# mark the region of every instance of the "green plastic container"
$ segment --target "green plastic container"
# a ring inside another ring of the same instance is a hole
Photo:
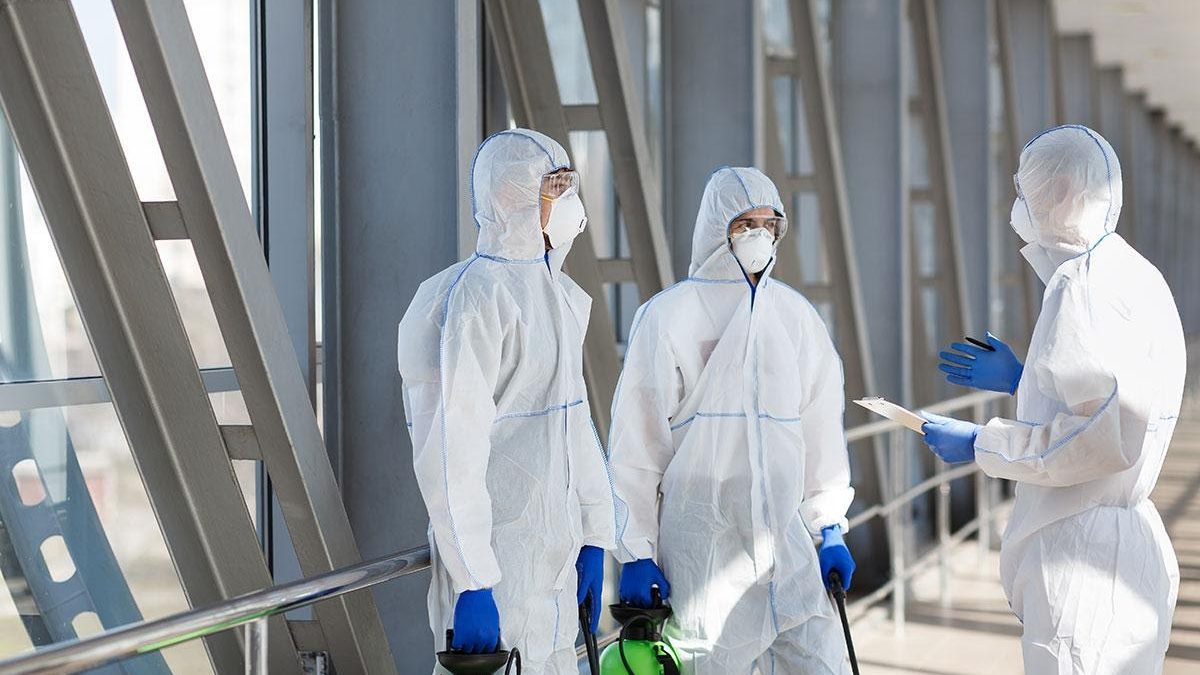
[[[669,671],[664,666],[662,659],[670,659],[675,668],[674,672],[679,673],[680,661],[673,647],[665,639],[654,642],[643,640],[626,640],[611,644],[602,653],[600,659],[600,675],[660,675],[664,675]],[[623,661],[621,651],[623,646],[625,659]],[[624,664],[627,660],[629,667]]]
[[[655,587],[652,591],[653,608],[645,609],[622,604],[609,606],[612,615],[622,626],[619,639],[607,647],[600,656],[600,675],[680,675],[680,660],[674,648],[662,633],[663,626],[671,614],[671,608],[662,602]]]

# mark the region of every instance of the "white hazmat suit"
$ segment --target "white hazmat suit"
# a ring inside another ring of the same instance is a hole
[[[798,292],[770,277],[774,261],[766,267],[755,291],[728,245],[728,228],[736,216],[759,206],[785,213],[774,184],[756,169],[725,167],[714,172],[705,189],[695,227],[690,277],[650,299],[635,316],[625,363],[614,399],[610,457],[617,495],[619,561],[655,558],[670,583],[674,616],[667,630],[684,663],[684,673],[723,675],[735,673],[849,673],[844,637],[823,584],[813,537],[830,525],[846,526],[845,515],[853,497],[843,427],[844,395],[841,362],[818,311]]]
[[[456,597],[463,591],[493,587],[504,645],[520,647],[525,673],[578,673],[574,642],[578,632],[575,561],[582,545],[614,548],[614,517],[611,484],[602,448],[592,424],[582,371],[582,346],[592,301],[560,268],[570,245],[546,253],[540,226],[540,186],[543,175],[569,165],[565,150],[551,138],[525,129],[498,133],[482,143],[472,166],[472,201],[479,232],[478,252],[422,283],[399,326],[398,360],[418,482],[429,513],[434,566],[428,609],[437,647],[443,648],[445,630],[452,626]]]
[[[1176,557],[1155,506],[1148,499],[1161,469],[1180,407],[1186,366],[1184,337],[1174,299],[1159,271],[1114,231],[1122,202],[1121,168],[1111,146],[1094,131],[1074,124],[1045,131],[1025,146],[1020,158],[1012,226],[1029,244],[1021,251],[1047,286],[1017,393],[1017,421],[993,418],[976,436],[976,460],[988,475],[1017,481],[1014,510],[1003,540],[1000,572],[1011,606],[1024,625],[1023,649],[1026,672],[1035,675],[1078,673],[1159,673],[1167,646],[1179,579]]]

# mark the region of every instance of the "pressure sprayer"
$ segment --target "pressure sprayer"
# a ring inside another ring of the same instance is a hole
[[[636,607],[622,603],[610,606],[611,615],[622,625],[617,641],[606,648],[600,658],[600,675],[680,675],[680,660],[674,648],[662,633],[663,626],[672,613],[671,608],[663,603],[658,588],[652,587],[652,606],[648,609]]]
[[[506,650],[498,649],[494,652],[489,653],[475,654],[454,650],[451,646],[453,642],[453,629],[448,629],[446,635],[446,650],[436,653],[438,663],[452,675],[492,675],[503,666],[505,675],[520,675],[522,671],[520,654],[518,649]],[[512,670],[515,663],[516,669]]]

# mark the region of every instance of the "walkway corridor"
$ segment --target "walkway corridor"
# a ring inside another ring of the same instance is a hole
[[[936,568],[916,581],[903,635],[897,636],[883,604],[875,608],[852,627],[863,675],[897,675],[904,673],[935,675],[1019,675],[1022,671],[1019,641],[1021,626],[1011,614],[997,578],[998,554],[992,551],[981,561],[975,541],[965,543],[955,556],[950,608],[940,607]],[[1200,672],[1200,399],[1192,399],[1185,409],[1154,497],[1178,554],[1181,582],[1172,639],[1164,674],[1177,675]]]

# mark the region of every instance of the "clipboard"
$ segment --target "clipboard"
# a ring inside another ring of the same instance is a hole
[[[924,436],[922,426],[928,421],[919,415],[905,408],[880,397],[869,397],[852,401],[876,414],[898,423]]]

